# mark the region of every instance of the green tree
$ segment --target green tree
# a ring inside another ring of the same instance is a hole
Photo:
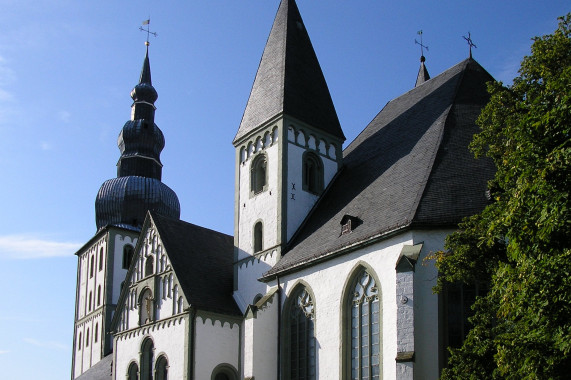
[[[559,27],[553,34],[534,38],[530,56],[524,57],[519,73],[512,86],[505,86],[500,82],[489,84],[491,98],[478,120],[481,130],[470,146],[477,156],[488,155],[495,163],[498,172],[490,183],[492,202],[483,212],[464,221],[457,232],[447,237],[446,252],[436,254],[436,264],[441,274],[435,291],[443,291],[447,283],[461,281],[467,284],[484,282],[489,290],[485,296],[478,298],[473,308],[475,315],[469,320],[473,326],[461,348],[451,350],[449,367],[443,371],[442,379],[571,379],[571,225],[569,196],[571,169],[571,14],[559,19]]]

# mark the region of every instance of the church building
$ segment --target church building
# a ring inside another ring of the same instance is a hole
[[[477,132],[476,119],[489,98],[485,83],[494,79],[471,57],[430,79],[422,56],[415,88],[387,103],[354,141],[344,147],[345,138],[323,74],[295,0],[282,0],[272,26],[241,122],[232,141],[235,148],[235,185],[234,232],[231,236],[180,220],[180,206],[176,193],[161,181],[163,134],[154,121],[157,94],[151,79],[148,45],[139,82],[132,91],[132,113],[118,136],[120,155],[116,177],[103,183],[96,197],[96,235],[79,250],[72,369],[72,379],[187,380],[246,380],[437,379],[446,361],[446,347],[462,341],[467,311],[462,305],[472,297],[461,289],[442,295],[432,294],[438,273],[428,255],[443,248],[445,237],[456,229],[461,220],[482,210],[487,203],[487,182],[494,174],[492,161],[474,158],[467,146]]]

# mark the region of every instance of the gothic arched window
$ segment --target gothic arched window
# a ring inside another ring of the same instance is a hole
[[[368,270],[361,268],[350,283],[345,302],[344,321],[346,334],[343,344],[345,355],[344,359],[346,378],[353,380],[359,380],[364,379],[377,380],[382,377],[381,366],[382,354],[381,347],[381,321],[380,298],[376,280]]]
[[[265,155],[261,154],[256,157],[253,161],[251,165],[251,191],[254,195],[263,191],[267,188],[267,160]]]
[[[155,366],[155,380],[167,380],[168,378],[168,361],[165,356],[161,355],[157,360]]]
[[[126,245],[125,245],[123,249],[122,266],[123,269],[128,269],[132,260],[134,252],[134,249],[132,245],[128,244]]]
[[[141,361],[140,359],[141,367],[140,373],[141,377],[141,380],[152,380],[152,368],[154,349],[154,345],[152,339],[146,338],[143,342],[141,348]]]
[[[88,347],[89,345],[90,334],[89,327],[86,332],[86,338],[85,347]]]
[[[94,264],[95,257],[96,256],[92,255],[90,261],[90,278],[92,278],[94,274],[94,266],[95,262]]]
[[[82,335],[80,331],[78,339],[78,351],[81,350],[82,346]]]
[[[100,249],[99,260],[99,270],[100,272],[103,268],[103,248]]]
[[[98,323],[96,323],[94,331],[94,343],[97,343],[98,339]]]
[[[128,366],[127,380],[138,380],[138,371],[139,371],[137,363],[133,362]]]
[[[254,242],[253,243],[254,253],[259,252],[263,250],[263,226],[261,221],[260,221],[255,224],[254,229],[253,238]]]
[[[101,285],[98,286],[97,295],[97,306],[100,306],[101,302]]]
[[[323,164],[320,158],[315,154],[310,152],[306,152],[303,157],[303,179],[302,184],[303,190],[316,194],[320,194],[323,189],[323,179],[324,175],[323,168]]]
[[[286,341],[284,353],[285,357],[283,362],[285,373],[285,378],[291,380],[315,380],[316,376],[316,345],[314,333],[315,315],[315,309],[313,300],[311,295],[305,287],[301,286],[293,292],[289,299],[285,309],[285,333]]]

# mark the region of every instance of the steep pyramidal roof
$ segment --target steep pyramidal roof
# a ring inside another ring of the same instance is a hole
[[[380,238],[394,231],[417,226],[454,227],[465,216],[473,215],[483,209],[487,202],[485,195],[488,180],[493,177],[494,165],[489,159],[475,159],[468,149],[468,144],[478,130],[475,121],[489,97],[486,90],[486,82],[494,79],[473,59],[467,59],[441,74],[388,103],[355,140],[344,150],[344,168],[289,244],[289,250],[275,266],[267,273],[266,277],[296,269],[315,261],[332,257],[357,244]],[[350,216],[360,223],[349,233],[341,235],[341,222]]]
[[[425,57],[421,55],[420,62],[421,62],[415,85],[415,87],[429,80],[431,78],[430,77],[425,65]]]
[[[297,6],[294,0],[282,0],[263,53],[262,57],[250,95],[239,129],[235,137],[234,142],[239,140],[270,119],[282,113],[289,115],[333,136],[344,140],[344,136],[326,83],[318,61]]]

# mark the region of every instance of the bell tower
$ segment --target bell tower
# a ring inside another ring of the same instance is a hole
[[[342,165],[342,145],[345,139],[323,74],[297,6],[294,0],[282,0],[268,38],[240,126],[233,142],[236,149],[235,235],[235,298],[243,311],[257,294],[264,294],[266,285],[257,281],[283,254],[287,244],[327,186]]]
[[[121,154],[117,166],[117,177],[104,182],[97,195],[95,205],[97,234],[77,252],[78,260],[74,339],[72,365],[72,378],[76,378],[102,360],[111,360],[112,340],[110,329],[112,319],[126,274],[131,262],[141,227],[149,210],[153,210],[163,215],[178,219],[180,215],[180,207],[178,198],[174,191],[161,182],[162,170],[160,154],[165,144],[163,133],[154,122],[155,108],[154,103],[159,96],[152,84],[149,57],[149,45],[147,41],[147,47],[139,82],[131,92],[132,104],[131,118],[124,125],[118,137],[118,144]]]

